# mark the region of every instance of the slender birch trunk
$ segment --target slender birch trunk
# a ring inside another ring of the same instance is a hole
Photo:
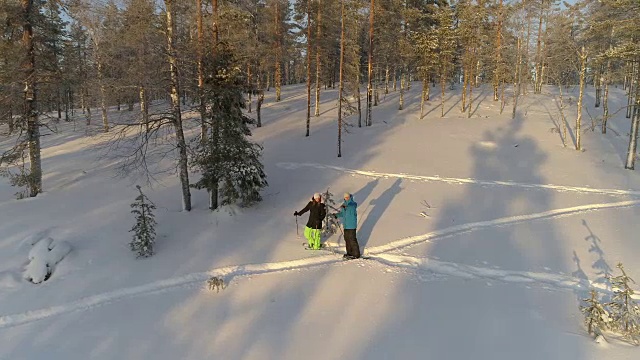
[[[142,121],[145,127],[145,130],[147,134],[149,131],[149,114],[148,97],[145,86],[140,86],[139,88],[139,92],[140,108],[142,116]]]
[[[514,77],[514,95],[513,104],[512,119],[515,119],[517,108],[518,100],[520,95],[522,79],[521,78],[522,57],[521,50],[521,40],[518,36],[517,43],[517,56],[516,73]]]
[[[443,71],[440,75],[441,95],[441,117],[444,117],[445,94],[446,83],[445,72]]]
[[[170,94],[172,106],[172,113],[173,117],[172,121],[175,131],[179,158],[178,165],[179,176],[182,190],[182,196],[183,210],[187,211],[191,211],[191,196],[189,186],[188,168],[187,159],[187,149],[182,124],[180,101],[180,92],[178,68],[178,62],[175,47],[175,32],[176,26],[174,22],[174,17],[173,10],[174,0],[164,0],[166,9],[167,25],[167,42],[168,60],[170,67],[170,79],[171,87]]]
[[[463,87],[462,91],[461,108],[461,112],[464,113],[466,109],[466,96],[468,80],[469,76],[467,66],[463,65]]]
[[[389,92],[389,80],[390,82],[389,71],[390,71],[389,68],[388,64],[386,65],[385,74],[385,94],[386,96]]]
[[[564,100],[562,88],[562,84],[558,81],[559,95],[560,106],[560,110],[562,126],[563,135],[562,136],[563,147],[567,147],[566,141],[568,137],[567,132],[567,123],[566,118],[564,112]]]
[[[580,83],[579,96],[577,106],[577,115],[575,129],[576,127],[576,150],[581,150],[581,131],[582,109],[583,99],[584,93],[586,73],[586,69],[587,55],[586,50],[584,44],[581,49],[580,56],[581,65],[580,68]]]
[[[399,102],[399,106],[398,110],[403,110],[404,104],[405,81],[405,74],[404,69],[401,73],[401,77]]]
[[[603,81],[604,85],[603,104],[603,112],[602,129],[602,133],[606,135],[607,127],[607,123],[609,115],[608,101],[610,74],[611,62],[608,58],[605,68],[604,78]]]
[[[426,93],[429,88],[426,78],[424,78],[422,82],[422,89],[420,107],[420,119],[424,118],[423,117],[424,111],[424,106],[426,95]]]
[[[97,62],[97,67],[98,79],[100,91],[101,115],[102,115],[103,129],[105,132],[109,132],[109,126],[107,114],[106,95],[106,87],[104,81],[104,66],[100,55],[99,54],[98,42],[96,40],[94,43],[96,47],[96,53],[98,53],[96,60]]]
[[[373,90],[372,86],[373,68],[373,56],[374,34],[374,26],[375,4],[375,0],[370,0],[369,33],[369,38],[368,61],[368,75],[367,98],[367,119],[366,123],[368,127],[372,125],[372,114]]]
[[[635,99],[632,114],[631,128],[627,158],[625,168],[632,170],[634,169],[636,154],[637,144],[637,140],[640,123],[640,71],[636,71],[635,82]],[[640,64],[639,58],[635,61]],[[632,84],[634,82],[632,77]],[[632,86],[630,86],[631,91]]]
[[[536,59],[535,72],[536,76],[534,88],[534,93],[538,94],[541,93],[541,89],[540,89],[538,84],[541,83],[542,61],[541,53],[542,37],[542,31],[544,8],[544,0],[541,0],[540,12],[539,17],[539,22],[537,38],[536,51]]]
[[[627,88],[628,90],[628,94],[626,114],[626,118],[631,118],[632,114],[633,95],[634,91],[634,87],[636,87],[640,85],[640,84],[635,84],[634,86],[634,80],[636,72],[636,67],[634,62],[631,61],[629,62],[630,66],[630,72],[628,84]]]

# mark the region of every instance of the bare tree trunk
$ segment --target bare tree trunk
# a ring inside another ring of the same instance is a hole
[[[315,86],[316,84],[315,93],[315,109],[314,116],[320,116],[320,102],[321,80],[320,82],[321,74],[321,40],[322,12],[322,0],[318,0],[317,26],[316,37],[316,73]]]
[[[608,104],[609,84],[610,78],[610,74],[611,62],[608,58],[605,68],[604,81],[603,79],[604,84],[603,107],[602,133],[606,135],[607,127],[607,123],[609,115]]]
[[[441,117],[445,117],[444,116],[445,94],[446,80],[444,72],[440,74],[441,96]]]
[[[633,116],[632,115],[631,127],[628,151],[626,164],[624,168],[632,170],[634,169],[636,154],[637,144],[637,140],[640,123],[640,71],[636,71],[635,82],[635,105],[632,112]],[[637,58],[636,62],[640,64]],[[633,77],[631,80],[633,84]],[[629,87],[631,90],[632,86]]]
[[[341,158],[342,154],[342,150],[341,146],[342,140],[342,113],[343,91],[343,72],[345,53],[345,25],[344,2],[346,0],[341,0],[341,26],[340,49],[339,79],[338,102],[338,150],[337,157]]]
[[[397,69],[395,65],[394,64],[393,73],[393,90],[394,92],[397,91]]]
[[[469,85],[469,89],[468,110],[468,118],[470,118],[472,113],[473,93],[473,87],[471,83]],[[473,68],[474,67],[470,67],[470,75],[469,73],[470,78],[474,78]],[[475,59],[475,48],[473,48],[470,52],[472,55],[472,59]],[[478,77],[475,77],[476,81]]]
[[[626,114],[626,118],[631,118],[632,114],[633,95],[634,91],[634,87],[635,87],[640,86],[640,84],[635,84],[635,86],[634,85],[634,80],[636,72],[636,68],[635,63],[631,61],[630,63],[629,61],[630,68],[630,72],[628,84],[627,89],[628,87],[628,94]]]
[[[202,0],[196,0],[197,33],[197,66],[198,86],[199,108],[201,123],[201,132],[200,137],[203,144],[207,143],[208,133],[208,127],[206,121],[206,108],[204,96],[204,74],[203,63],[204,41],[203,19],[202,10]]]
[[[105,132],[109,132],[109,126],[107,114],[106,95],[106,87],[104,83],[104,68],[102,60],[100,55],[98,54],[96,59],[97,63],[97,68],[99,85],[100,91],[101,111],[103,124],[103,128]],[[96,52],[99,53],[98,44],[95,40]]]
[[[217,47],[219,43],[219,32],[220,26],[218,6],[218,0],[212,0],[212,13],[213,45],[213,57],[215,58],[217,51]],[[210,138],[209,145],[212,153],[216,153],[218,145],[220,128],[219,119],[212,115],[211,120]],[[212,177],[209,186],[209,209],[214,210],[218,208],[219,179]],[[185,167],[186,165],[186,155],[185,157]]]
[[[594,79],[595,85],[594,83],[596,93],[595,96],[595,106],[593,107],[597,108],[600,106],[602,93],[603,71],[601,67],[600,67],[596,73],[594,75]]]
[[[62,117],[62,102],[60,89],[58,86],[57,91],[56,105],[57,107],[57,117],[59,121]]]
[[[500,110],[500,114],[502,114],[505,107],[505,82],[503,78],[501,81],[501,101]]]
[[[389,66],[387,63],[385,71],[385,95],[389,93]]]
[[[518,100],[520,95],[522,79],[521,78],[522,59],[521,48],[521,40],[518,36],[517,43],[517,54],[516,73],[514,79],[514,95],[513,104],[512,119],[515,119],[517,108]]]
[[[92,116],[91,109],[91,101],[88,94],[88,90],[85,89],[87,92],[85,96],[86,104],[86,124],[87,126],[91,125]]]
[[[560,106],[560,110],[562,126],[563,135],[562,136],[563,147],[566,147],[567,133],[567,123],[566,118],[564,112],[564,101],[562,88],[562,84],[558,81],[559,94]]]
[[[579,96],[577,106],[577,115],[575,128],[576,136],[576,150],[581,150],[581,130],[582,108],[583,100],[585,84],[587,55],[584,44],[581,49],[580,56],[581,65],[580,68],[580,83]]]
[[[524,63],[527,64],[527,71],[524,72],[520,69],[520,76],[524,78],[524,87],[521,88],[523,95],[526,95],[528,90],[528,81],[530,77],[530,72],[528,71],[528,67],[530,63],[529,52],[529,48],[531,40],[531,29],[532,17],[528,12],[527,17],[527,31],[525,47],[524,56]],[[521,78],[520,84],[522,85],[523,82]]]
[[[306,63],[307,77],[306,81],[307,89],[307,102],[306,125],[306,137],[310,136],[310,128],[311,106],[311,34],[311,0],[307,0],[307,52],[306,56],[307,64]]]
[[[149,131],[149,117],[148,94],[147,96],[146,90],[144,86],[140,86],[139,91],[140,105],[142,117],[142,121],[145,126],[146,133],[150,132]]]
[[[248,102],[247,109],[248,113],[252,113],[252,94],[253,90],[252,85],[252,76],[253,76],[250,62],[248,62],[247,65],[247,85],[249,90],[248,93]]]
[[[541,54],[542,35],[542,31],[544,8],[544,0],[541,0],[541,3],[539,17],[539,22],[537,38],[536,53],[536,62],[535,73],[536,79],[534,87],[534,93],[538,94],[542,92],[538,85],[540,83],[541,86],[542,59]]]
[[[399,100],[399,106],[398,110],[403,110],[404,104],[405,81],[405,73],[404,68],[401,73],[400,93]]]
[[[373,107],[378,106],[379,100],[378,84],[379,74],[379,67],[376,66],[377,71],[374,73],[376,74],[374,78],[373,87],[374,96],[374,100]]]
[[[362,127],[362,109],[361,100],[360,79],[360,67],[358,66],[357,82],[356,91],[357,100],[358,120],[358,127]]]
[[[24,116],[27,122],[27,136],[30,167],[29,171],[28,184],[30,197],[35,197],[37,194],[42,192],[42,174],[39,123],[37,108],[37,99],[36,66],[33,38],[33,29],[32,25],[33,15],[33,0],[22,0],[23,34],[22,42],[26,52],[24,61],[25,77],[24,102]]]
[[[261,89],[260,89],[258,94],[258,98],[256,103],[257,123],[257,127],[261,127],[262,126],[261,119],[261,107],[263,103],[264,99],[264,91]]]
[[[368,127],[372,125],[372,102],[373,90],[372,86],[373,68],[373,56],[374,34],[374,26],[375,4],[375,0],[370,0],[369,33],[369,38],[368,61],[368,75],[367,98],[367,119],[366,123]]]
[[[426,93],[429,88],[426,77],[424,78],[422,82],[422,91],[421,95],[420,112],[420,119],[424,118],[423,117],[424,111],[424,106],[426,95]]]
[[[469,81],[469,77],[468,70],[466,64],[464,65],[463,66],[463,87],[462,91],[461,108],[461,112],[464,113],[466,109],[466,99],[467,85]],[[463,63],[464,64],[464,60]]]
[[[179,157],[178,164],[179,175],[182,191],[182,200],[183,210],[187,211],[191,211],[191,196],[189,186],[188,168],[187,159],[187,150],[186,143],[183,131],[180,104],[180,92],[178,68],[178,62],[175,47],[175,27],[173,10],[174,0],[164,0],[166,9],[167,27],[167,41],[168,61],[170,65],[170,77],[171,89],[170,94],[172,105],[172,113],[173,117],[172,121],[176,135],[176,139]]]
[[[282,45],[280,27],[280,16],[279,4],[280,0],[275,0],[275,24],[276,30],[275,69],[275,78],[276,98],[276,102],[280,102],[281,98],[282,73],[281,66],[281,61],[282,51],[281,47]]]

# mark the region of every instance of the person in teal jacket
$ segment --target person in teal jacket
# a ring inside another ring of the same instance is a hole
[[[337,217],[341,219],[344,229],[344,237],[346,244],[346,250],[347,252],[344,256],[345,259],[353,259],[361,257],[359,245],[356,238],[357,220],[357,204],[350,193],[344,193],[344,201],[339,212],[338,211]]]

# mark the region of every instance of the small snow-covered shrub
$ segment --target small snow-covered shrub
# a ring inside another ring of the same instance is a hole
[[[131,213],[135,215],[136,223],[129,232],[134,232],[133,239],[130,243],[131,250],[137,253],[137,257],[148,257],[153,255],[153,247],[156,235],[155,230],[156,222],[152,211],[156,208],[155,206],[142,191],[140,186],[136,186],[139,192],[139,194],[131,205]]]
[[[53,238],[47,237],[35,243],[29,252],[28,256],[29,262],[25,269],[24,278],[27,280],[36,284],[40,283],[49,279],[53,272],[56,264],[57,264],[71,251],[71,247],[69,243],[65,241],[58,241],[54,242]]]

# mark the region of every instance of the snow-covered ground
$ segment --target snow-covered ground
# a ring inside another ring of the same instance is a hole
[[[373,111],[373,127],[348,127],[341,158],[337,158],[336,90],[323,91],[320,118],[312,118],[311,137],[305,138],[305,85],[285,86],[281,102],[275,104],[273,91],[268,93],[263,110],[263,127],[254,130],[254,140],[264,145],[264,162],[270,186],[263,191],[264,201],[254,208],[209,212],[205,191],[193,191],[193,212],[183,213],[175,174],[157,174],[158,183],[143,190],[157,206],[156,256],[138,260],[128,247],[133,220],[128,207],[137,194],[133,179],[114,177],[119,160],[102,156],[98,112],[94,115],[95,128],[61,123],[59,133],[43,136],[44,194],[34,199],[14,200],[15,189],[2,180],[0,191],[0,359],[410,359],[637,359],[638,348],[610,337],[608,343],[595,343],[586,333],[578,306],[591,287],[610,295],[605,276],[621,261],[630,275],[640,281],[639,254],[640,174],[623,169],[629,126],[623,112],[617,113],[606,136],[588,129],[592,119],[584,118],[583,153],[562,146],[559,134],[550,130],[559,119],[553,88],[523,97],[516,119],[512,120],[510,103],[502,116],[488,89],[474,90],[473,117],[460,113],[459,96],[447,94],[446,116],[440,119],[440,95],[433,96],[419,120],[419,82],[405,96],[405,110],[398,111],[398,92],[389,93]],[[305,252],[297,235],[293,212],[302,208],[312,194],[329,188],[338,197],[348,190],[359,204],[359,241],[369,259],[342,262],[343,240],[339,233],[328,239],[331,251]],[[42,273],[43,261],[52,277],[37,285],[27,280],[35,266]],[[218,293],[207,288],[206,280],[212,276],[222,277],[229,286]],[[611,89],[611,109],[616,110],[626,102],[622,89]],[[593,117],[602,112],[593,108],[593,88],[589,89],[585,105]],[[566,112],[573,123],[576,101]],[[0,144],[2,151],[12,143],[5,139]],[[128,113],[111,111],[112,119]]]

